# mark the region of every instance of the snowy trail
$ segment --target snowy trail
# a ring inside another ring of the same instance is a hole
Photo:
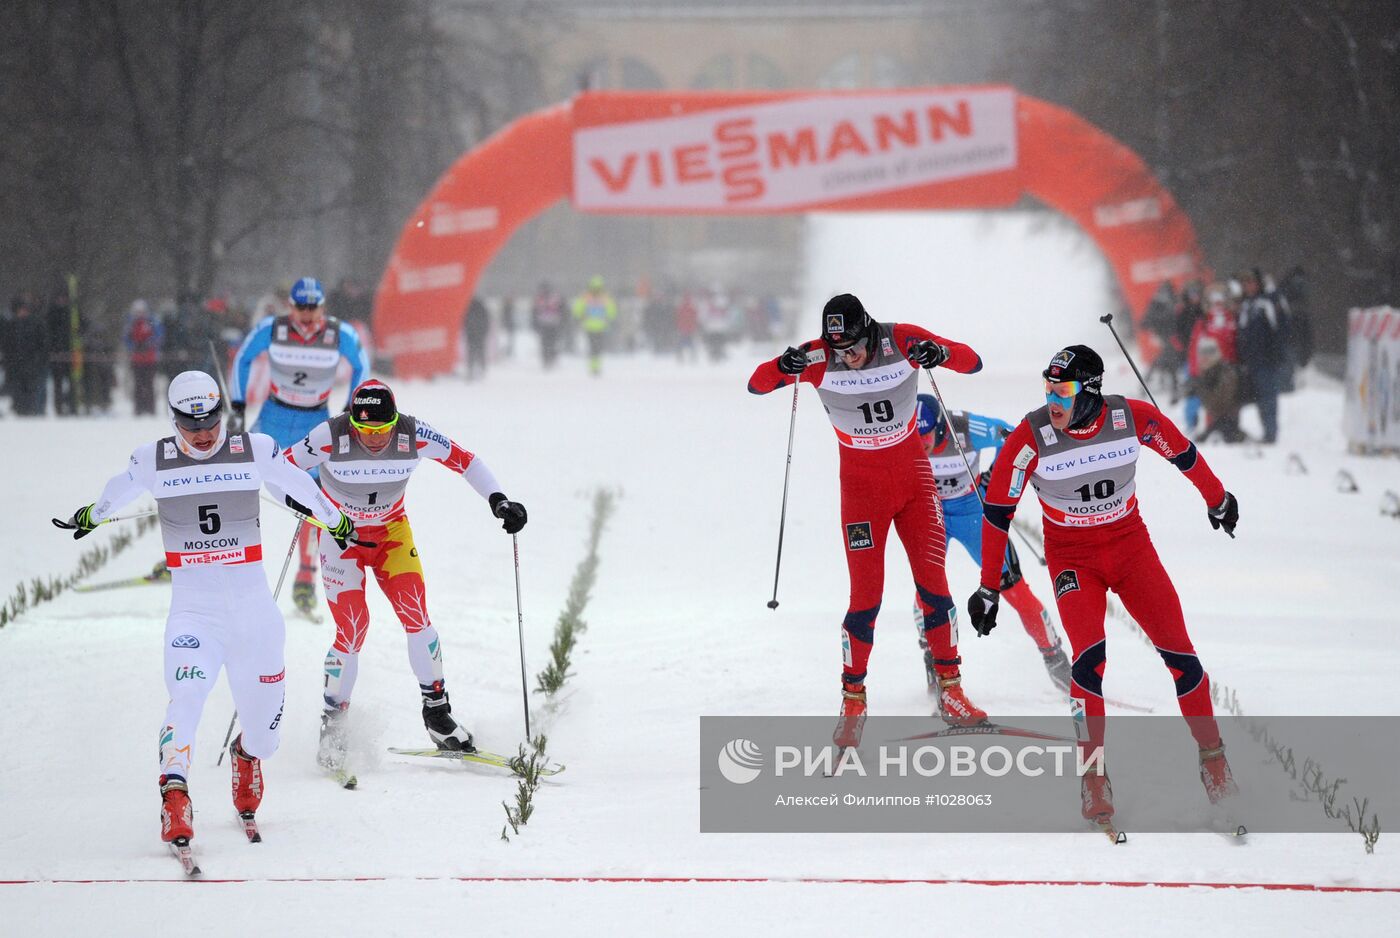
[[[1370,857],[1356,835],[1256,835],[1242,848],[1210,835],[1141,835],[1114,849],[1098,835],[701,835],[698,831],[698,716],[709,714],[835,714],[846,584],[837,507],[836,442],[814,394],[801,392],[779,610],[769,610],[790,396],[750,397],[744,383],[754,364],[780,347],[739,348],[727,364],[680,369],[645,357],[607,360],[605,377],[588,381],[577,358],[547,376],[524,360],[505,363],[480,385],[450,380],[396,384],[400,403],[480,454],[531,515],[520,543],[531,686],[584,545],[591,493],[600,485],[620,489],[572,677],[557,714],[535,712],[566,772],[539,790],[535,818],[507,845],[498,838],[515,783],[501,773],[389,756],[383,749],[426,742],[400,628],[377,590],[355,698],[359,791],[340,791],[314,767],[322,666],[331,628],[289,616],[283,749],[267,763],[262,845],[247,845],[228,804],[227,769],[213,766],[232,706],[222,682],[206,706],[191,780],[197,848],[208,877],[248,882],[164,885],[180,872],[158,843],[155,737],[164,707],[160,637],[170,594],[166,585],[59,598],[0,632],[0,927],[49,932],[148,934],[153,914],[232,932],[254,906],[282,931],[335,919],[346,933],[420,933],[423,921],[528,923],[527,932],[663,931],[790,931],[859,914],[870,929],[929,919],[973,933],[1078,932],[1078,910],[1113,916],[1138,934],[1178,933],[1184,920],[1226,921],[1236,934],[1332,930],[1338,920],[1376,927],[1400,911],[1397,895],[1187,888],[769,883],[631,883],[457,882],[454,877],[629,877],[1297,884],[1400,887],[1400,865],[1386,835]],[[1211,531],[1195,490],[1167,463],[1147,455],[1140,466],[1140,506],[1181,595],[1196,646],[1213,677],[1232,686],[1249,714],[1400,714],[1396,523],[1376,510],[1396,465],[1346,456],[1340,438],[1340,390],[1316,385],[1283,399],[1281,446],[1261,455],[1209,446],[1204,452],[1242,504],[1238,540]],[[408,498],[454,705],[487,748],[510,752],[523,735],[510,541],[467,485],[429,464],[416,474]],[[76,545],[47,523],[93,497],[136,444],[168,433],[163,419],[25,422],[26,441],[71,460],[39,475],[15,458],[0,467],[19,540],[6,545],[3,590],[32,575],[65,572],[104,530]],[[1064,714],[1031,643],[1011,618],[986,640],[963,634],[966,686],[980,706],[1003,714]],[[1107,351],[1112,339],[1090,318],[1035,352],[1044,335],[1015,336],[981,376],[938,376],[948,404],[1014,419],[1037,403],[1039,362],[1063,342],[1087,340]],[[908,610],[913,586],[894,540],[870,676],[872,713],[925,715],[930,710]],[[1157,656],[1117,624],[1104,691],[1174,713],[1173,687]],[[92,579],[143,573],[160,554],[151,533]],[[268,580],[275,582],[292,521],[270,510],[264,517]],[[976,585],[973,561],[953,550],[948,575],[959,604]],[[1137,395],[1130,371],[1109,353],[1108,390]],[[885,305],[885,312],[963,337],[959,324]],[[1355,474],[1361,494],[1339,494],[1331,481],[1341,467]],[[1051,607],[1046,576],[1026,557],[1031,588]],[[2,884],[38,880],[137,880],[104,884]],[[1309,474],[1286,474],[1287,453],[1301,454]]]
[[[497,839],[513,781],[494,773],[389,758],[381,748],[421,742],[416,693],[397,625],[377,593],[354,712],[361,721],[360,791],[339,791],[313,767],[320,669],[330,629],[290,617],[284,748],[267,766],[269,794],[260,813],[266,844],[247,846],[227,805],[226,770],[212,767],[231,705],[221,688],[207,706],[193,784],[198,849],[211,879],[391,877],[362,893],[487,894],[504,905],[529,885],[415,884],[398,879],[449,876],[607,876],[1253,882],[1397,886],[1400,876],[1391,851],[1365,856],[1355,835],[1258,836],[1243,850],[1210,836],[1139,835],[1127,849],[1109,850],[1096,835],[1005,836],[699,835],[696,781],[699,714],[821,714],[834,710],[845,585],[835,506],[835,443],[813,396],[801,401],[780,610],[767,611],[788,409],[783,394],[760,400],[744,393],[750,356],[723,366],[683,371],[645,360],[611,362],[607,378],[591,384],[510,365],[485,385],[465,389],[454,382],[403,385],[400,400],[482,453],[533,519],[521,541],[531,675],[537,671],[584,540],[590,493],[598,484],[621,487],[619,507],[602,541],[599,576],[567,701],[547,722],[552,754],[570,769],[539,792],[536,819],[508,846]],[[1257,459],[1215,448],[1207,453],[1240,497],[1246,516],[1235,543],[1210,531],[1194,491],[1164,464],[1144,460],[1143,509],[1181,592],[1204,661],[1254,712],[1396,713],[1394,628],[1400,583],[1381,575],[1395,522],[1377,516],[1365,495],[1344,496],[1315,483],[1324,466],[1347,465],[1370,493],[1379,481],[1370,463],[1303,450],[1314,474],[1290,477],[1281,471],[1282,450]],[[176,872],[155,838],[154,731],[163,708],[159,639],[169,588],[63,596],[0,633],[0,751],[19,755],[0,769],[0,803],[43,808],[9,812],[0,840],[0,879],[171,879]],[[409,495],[454,698],[486,746],[509,751],[521,734],[509,542],[461,482],[427,465]],[[981,704],[1005,713],[1060,713],[1035,653],[1018,628],[964,640],[968,686]],[[894,551],[872,671],[872,708],[881,713],[927,713],[922,675],[905,607],[913,585]],[[7,466],[5,484],[30,486],[25,510],[54,515],[121,465],[128,443],[160,433],[159,421],[95,423],[93,458],[36,481]],[[1172,712],[1171,686],[1154,654],[1118,628],[1106,687]],[[645,907],[730,901],[781,908],[797,886],[670,886],[609,892]],[[994,374],[944,384],[945,396],[1012,415],[1026,382]],[[1357,915],[1393,908],[1391,898],[1311,895],[1263,901],[1277,914],[1296,904],[1316,913],[1350,900]],[[1336,406],[1336,391],[1314,390],[1289,398],[1288,423],[1301,429]],[[75,545],[40,527],[26,561],[62,571]],[[92,886],[98,903],[157,902],[165,886]],[[143,571],[158,549],[152,533],[99,576]],[[1337,522],[1322,526],[1295,523],[1299,499],[1318,501]],[[45,903],[51,887],[3,887],[0,903]],[[268,551],[280,557],[290,519],[266,517]],[[990,905],[1003,902],[984,887],[925,887]],[[949,574],[960,599],[976,571],[956,553]],[[203,889],[210,896],[287,888],[270,883]],[[1323,695],[1299,696],[1319,673],[1340,675]],[[540,433],[485,416],[529,413]],[[919,887],[838,887],[875,891],[881,902]],[[1253,900],[1213,893],[1209,899],[1241,912]],[[34,424],[55,441],[81,424]],[[1371,588],[1348,599],[1334,585],[1359,579]],[[1321,621],[1346,623],[1325,642],[1316,641]],[[336,894],[335,884],[308,884],[305,895]],[[538,886],[542,894],[579,897],[566,886]],[[1033,588],[1048,600],[1048,583],[1031,571]],[[1145,890],[1126,900],[1143,912]]]

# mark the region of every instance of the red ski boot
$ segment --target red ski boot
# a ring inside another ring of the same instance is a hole
[[[951,726],[972,726],[987,723],[987,714],[969,700],[961,686],[960,672],[954,671],[952,673],[939,675],[938,680],[939,691],[937,715]]]
[[[1114,813],[1111,785],[1107,776],[1090,771],[1081,776],[1081,797],[1083,817],[1101,825],[1109,824]]]
[[[193,838],[192,821],[192,807],[185,780],[176,776],[160,776],[160,786],[162,798],[161,817],[161,837],[164,842],[171,843],[178,842],[187,843]]]
[[[859,746],[861,735],[866,717],[866,694],[863,685],[852,685],[842,682],[842,708],[833,736],[833,743],[840,748],[854,748]]]
[[[1212,804],[1216,804],[1239,793],[1224,753],[1223,741],[1215,747],[1200,750],[1200,776],[1208,797]]]
[[[232,796],[235,810],[241,817],[249,818],[255,813],[261,802],[264,792],[260,760],[248,755],[241,747],[241,733],[230,745],[232,776]]]

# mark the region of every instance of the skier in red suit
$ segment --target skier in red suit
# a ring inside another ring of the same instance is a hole
[[[1057,352],[1044,372],[1047,405],[1027,415],[1011,433],[995,463],[985,499],[981,586],[968,602],[969,619],[980,636],[995,626],[1004,553],[1014,511],[1028,481],[1036,490],[1044,513],[1044,545],[1061,618],[1073,649],[1071,697],[1076,717],[1084,720],[1081,749],[1086,755],[1103,744],[1105,707],[1101,688],[1106,662],[1104,622],[1107,590],[1113,590],[1153,643],[1175,681],[1179,707],[1199,747],[1201,778],[1212,803],[1236,792],[1210,700],[1210,683],[1187,633],[1179,597],[1154,548],[1135,502],[1135,469],[1140,450],[1151,449],[1170,461],[1195,485],[1206,502],[1211,525],[1233,535],[1239,508],[1194,446],[1167,417],[1149,402],[1102,394],[1103,362],[1097,352],[1076,344]],[[1083,816],[1105,823],[1114,814],[1108,777],[1090,772],[1082,778]]]
[[[894,525],[909,558],[926,637],[939,682],[938,714],[951,724],[972,725],[986,721],[986,714],[968,700],[961,686],[955,612],[944,573],[945,541],[942,513],[935,480],[916,431],[918,369],[943,366],[962,373],[975,373],[983,364],[971,347],[942,338],[916,325],[874,322],[857,297],[844,293],[829,300],[823,311],[823,335],[758,366],[749,382],[750,393],[766,394],[800,380],[816,386],[840,444],[841,515],[850,586],[848,609],[843,622],[842,712],[833,738],[838,747],[858,746],[866,712],[866,673],[883,592],[885,546],[890,524]]]

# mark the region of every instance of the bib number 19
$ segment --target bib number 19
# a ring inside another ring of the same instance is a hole
[[[867,424],[878,422],[890,422],[893,418],[893,408],[890,400],[881,400],[871,403],[863,403],[858,406]]]

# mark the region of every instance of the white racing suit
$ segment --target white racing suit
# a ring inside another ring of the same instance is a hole
[[[227,668],[228,682],[243,728],[242,749],[255,758],[268,758],[278,749],[284,678],[284,620],[270,593],[263,570],[259,514],[259,487],[268,483],[279,498],[284,492],[312,510],[319,521],[331,527],[342,517],[307,474],[286,461],[271,436],[255,433],[228,434],[208,457],[196,460],[175,436],[144,445],[132,453],[128,469],[109,480],[91,514],[95,523],[106,519],[147,491],[156,499],[167,563],[172,577],[172,599],[164,637],[164,679],[170,698],[160,736],[160,775],[188,779],[198,721],[221,668]]]

